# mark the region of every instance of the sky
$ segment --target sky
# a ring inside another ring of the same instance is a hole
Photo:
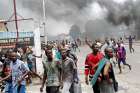
[[[123,4],[123,3],[127,1],[128,0],[112,0],[115,2]]]
[[[119,11],[119,4],[123,4],[128,1],[132,1],[130,0],[45,0],[46,2],[46,28],[47,34],[52,35],[57,35],[63,33],[69,33],[70,30],[72,25],[78,25],[83,33],[85,30],[85,25],[88,20],[90,20],[103,19],[107,17],[109,11]],[[18,15],[19,15],[23,16],[18,18],[34,18],[34,21],[28,20],[30,21],[26,21],[18,22],[20,31],[30,31],[39,26],[43,27],[42,26],[43,20],[43,15],[42,4],[41,0],[16,0],[17,4],[17,9]],[[13,13],[13,4],[12,0],[0,0],[0,19],[8,20],[9,18]],[[10,30],[15,30],[13,23],[9,23],[8,26]],[[116,7],[113,6],[116,5]]]

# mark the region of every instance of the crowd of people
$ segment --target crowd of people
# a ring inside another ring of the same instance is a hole
[[[4,54],[1,50],[0,55],[0,77],[1,91],[5,90],[4,91],[4,93],[26,93],[26,88],[27,82],[30,83],[32,83],[32,77],[35,76],[39,78],[41,80],[42,84],[40,91],[43,91],[43,86],[44,88],[45,81],[47,81],[46,86],[47,86],[46,91],[48,93],[58,93],[61,86],[60,85],[64,84],[62,89],[62,93],[66,93],[66,92],[71,86],[73,82],[77,82],[79,81],[77,73],[77,60],[78,62],[77,56],[73,53],[70,51],[76,52],[76,48],[79,46],[75,44],[77,43],[75,42],[70,44],[63,41],[60,45],[60,43],[58,44],[55,42],[51,42],[46,45],[43,49],[44,50],[44,54],[37,56],[33,54],[33,50],[29,47],[25,46],[21,48],[8,49]],[[43,61],[42,62],[44,69],[43,77],[39,75],[36,73],[34,65],[35,65],[35,57],[39,57],[42,58]],[[70,90],[73,91],[73,89]],[[70,86],[65,86],[68,85]]]
[[[78,87],[79,89],[76,88],[75,84],[79,84],[80,87],[80,85],[77,67],[78,58],[75,54],[76,50],[78,49],[80,53],[79,45],[76,41],[72,42],[62,41],[61,43],[53,42],[48,43],[43,49],[44,50],[44,54],[37,56],[33,54],[33,50],[30,48],[25,46],[22,48],[8,49],[6,53],[1,53],[0,56],[0,86],[3,92],[4,89],[4,93],[26,93],[26,82],[30,83],[32,82],[32,78],[31,77],[35,76],[39,78],[40,79],[42,83],[40,87],[40,92],[43,92],[45,86],[46,88],[46,93],[81,93],[82,90]],[[121,62],[124,65],[128,66],[131,71],[131,65],[127,64],[126,61],[126,49],[124,43],[122,39],[116,40],[112,38],[110,40],[106,37],[105,42],[101,42],[100,40],[95,40],[95,42],[88,42],[88,38],[84,38],[87,45],[91,48],[92,52],[87,55],[85,62],[85,82],[88,86],[90,81],[93,88],[94,93],[113,93],[117,91],[118,84],[116,79],[115,76],[113,68],[117,63],[120,71],[120,75],[122,73]],[[42,61],[44,72],[42,76],[38,75],[35,70],[34,65],[35,57],[39,57],[42,58]],[[132,46],[132,44],[129,48],[133,50]]]
[[[121,37],[119,40],[116,40],[112,38],[109,40],[107,37],[103,43],[99,40],[95,40],[95,42],[91,44],[90,41],[89,43],[87,37],[85,40],[87,45],[91,48],[92,52],[91,53],[87,55],[85,63],[85,81],[88,86],[89,82],[92,84],[94,93],[114,93],[118,91],[118,83],[115,77],[115,75],[113,67],[115,67],[117,63],[120,71],[119,73],[121,74],[122,73],[121,62],[124,65],[128,66],[131,71],[131,65],[127,64],[126,61],[126,49],[123,41]],[[132,45],[131,46],[128,47],[132,47]],[[132,44],[132,40],[131,43]]]

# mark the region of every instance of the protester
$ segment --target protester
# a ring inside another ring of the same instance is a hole
[[[118,43],[117,54],[118,65],[120,72],[118,73],[122,73],[121,64],[122,61],[123,65],[124,65],[128,66],[131,71],[131,66],[130,65],[126,63],[126,50],[124,46],[121,46],[121,43]]]
[[[85,81],[88,86],[89,82],[90,80],[91,82],[91,78],[92,79],[95,72],[95,69],[98,65],[99,61],[103,58],[103,54],[99,51],[99,47],[95,42],[94,45],[93,43],[91,47],[92,49],[92,53],[88,54],[86,58],[85,65]],[[93,87],[93,89],[94,93],[100,93],[99,89],[99,85],[97,81]]]
[[[74,73],[76,73],[76,67],[75,63],[71,58],[67,57],[67,53],[66,49],[62,49],[61,51],[62,59],[62,76],[63,86],[62,93],[70,93],[70,91],[69,91],[71,87],[71,86],[74,81],[73,78],[74,80]]]
[[[81,90],[80,89],[79,87],[80,85],[79,80],[78,73],[78,68],[77,63],[78,59],[76,55],[73,53],[72,52],[70,49],[70,48],[65,49],[67,50],[67,57],[71,58],[74,62],[76,67],[76,73],[75,71],[73,80],[74,81],[71,86],[70,91],[70,93],[78,93],[76,92]],[[77,84],[78,88],[77,86],[76,88],[76,84]],[[79,85],[78,87],[78,85],[78,83]],[[76,91],[76,90],[77,90],[77,91]]]
[[[133,50],[134,53],[133,42],[134,38],[135,40],[135,36],[132,37],[131,35],[128,37],[125,38],[129,40],[129,48],[131,54]]]
[[[109,60],[113,57],[113,53],[112,48],[106,48],[105,51],[105,58],[102,59],[99,64],[94,76],[93,75],[92,81],[92,85],[96,84],[94,83],[98,81],[99,83],[100,93],[115,93],[113,84],[113,80],[114,80],[112,76],[113,73],[114,75],[114,72],[112,72],[113,70],[112,66]]]
[[[32,82],[31,77],[33,77],[33,75],[37,76],[41,81],[42,79],[42,77],[38,74],[35,72],[33,68],[34,68],[33,65],[34,63],[35,65],[35,60],[34,60],[36,56],[32,54],[34,53],[33,52],[30,48],[27,52],[27,65],[30,71],[30,74],[28,76],[28,80],[30,84]]]
[[[10,62],[11,64],[10,56],[12,52],[12,50],[8,50],[6,54],[6,58],[3,64],[3,76],[1,80],[0,81],[1,82],[2,82],[4,90],[4,93],[13,93],[12,86],[12,78],[11,71]],[[3,84],[3,82],[4,82],[4,83]]]
[[[16,52],[12,52],[10,58],[10,59],[12,62],[10,64],[12,72],[11,71],[12,79],[12,89],[13,93],[26,93],[26,84],[25,77],[28,75],[29,71],[28,67],[26,66],[24,62],[18,59],[17,58],[17,53]]]
[[[41,92],[43,92],[43,89],[46,82],[46,93],[59,93],[59,89],[61,82],[61,64],[54,60],[53,56],[52,49],[50,49],[45,51],[46,55],[46,58],[44,58],[43,63],[44,71],[42,85],[40,89]],[[47,79],[47,83],[46,81]]]

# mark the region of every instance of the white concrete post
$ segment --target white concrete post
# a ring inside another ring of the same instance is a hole
[[[40,33],[40,28],[36,28],[34,32],[34,40],[35,50],[35,54],[36,56],[40,56],[42,54],[41,51],[41,46]],[[42,74],[43,72],[42,58],[40,58],[36,57],[36,69],[38,74]]]

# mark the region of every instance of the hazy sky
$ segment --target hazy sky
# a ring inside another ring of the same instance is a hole
[[[95,2],[98,1],[102,2],[102,1],[107,4],[108,3],[112,3],[112,1],[114,5],[114,1],[116,3],[122,4],[128,0],[45,0],[46,2],[46,19],[47,24],[46,25],[47,33],[51,35],[56,35],[62,33],[68,33],[71,28],[72,25],[76,24],[82,28],[83,28],[82,31],[84,31],[84,24],[85,24],[87,20],[103,19],[107,16],[108,12],[108,9],[104,7],[102,7],[99,3]],[[17,2],[17,13],[25,18],[29,18],[33,17],[36,22],[36,24],[42,24],[43,16],[42,4],[41,0],[16,0]],[[12,0],[0,0],[0,18],[6,20],[12,15],[13,11],[13,4]],[[19,22],[19,29],[22,30],[32,30],[34,27],[33,21],[21,21],[23,22]],[[8,25],[9,27],[9,29],[13,30],[13,26],[10,25],[14,23],[12,23]],[[24,22],[24,26],[23,24]],[[129,0],[130,1],[132,0]]]

